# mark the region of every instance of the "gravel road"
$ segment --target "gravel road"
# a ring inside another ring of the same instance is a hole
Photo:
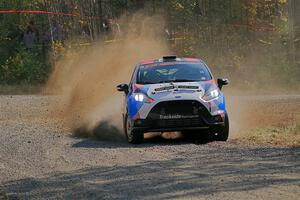
[[[62,127],[60,119],[46,117],[51,111],[48,106],[56,102],[56,97],[34,96],[0,96],[0,199],[256,199],[299,199],[300,193],[300,148],[250,145],[232,140],[226,143],[218,142],[196,145],[182,139],[172,140],[152,139],[139,146],[133,146],[128,144],[121,139],[117,141],[98,141],[91,139],[77,138],[73,137],[71,132]],[[291,101],[300,102],[300,96],[293,96]],[[291,97],[281,97],[280,103]]]

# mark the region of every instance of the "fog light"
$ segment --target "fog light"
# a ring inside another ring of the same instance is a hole
[[[136,120],[135,122],[134,120],[134,125],[137,126],[139,126],[143,124],[142,120]]]
[[[218,115],[213,117],[215,122],[223,122],[223,119],[221,115]]]

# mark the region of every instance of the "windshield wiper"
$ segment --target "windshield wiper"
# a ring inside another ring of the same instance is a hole
[[[151,84],[155,84],[157,83],[149,82],[137,82],[137,84],[143,84],[141,85]]]
[[[144,84],[142,85],[148,84],[152,84],[165,83],[180,82],[199,82],[199,80],[195,80],[181,79],[177,79],[173,80],[166,80],[153,83],[155,82],[136,82],[139,84]]]
[[[177,80],[172,80],[172,82],[199,82],[199,80],[195,80],[181,79],[175,79]]]
[[[170,83],[175,81],[173,80],[166,80],[158,82],[159,83]]]
[[[180,82],[199,82],[199,80],[195,80],[181,79],[177,79],[173,80],[166,80],[158,82],[160,83],[165,83]]]

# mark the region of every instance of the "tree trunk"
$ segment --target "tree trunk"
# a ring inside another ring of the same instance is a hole
[[[296,64],[300,65],[300,1],[298,0],[289,0],[288,4],[289,22],[289,58],[292,64]]]

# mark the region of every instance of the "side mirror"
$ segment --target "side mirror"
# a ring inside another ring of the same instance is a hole
[[[228,85],[229,84],[229,80],[224,78],[218,78],[217,81],[218,86],[221,91],[223,89],[221,88],[225,85]]]
[[[125,92],[125,94],[128,94],[129,90],[129,86],[126,84],[121,84],[117,86],[117,90],[121,92]]]

